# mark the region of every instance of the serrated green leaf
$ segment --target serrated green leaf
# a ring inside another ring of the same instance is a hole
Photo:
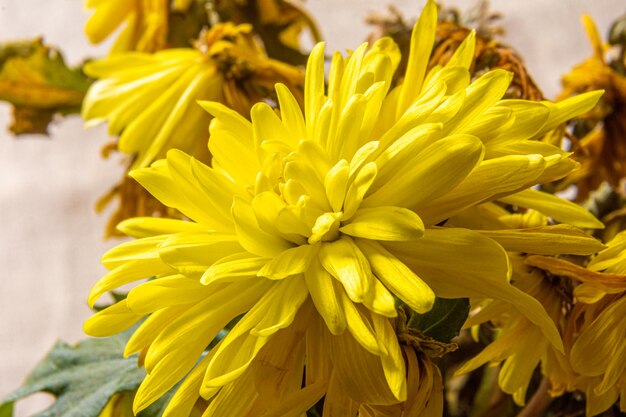
[[[456,299],[447,299],[437,297],[432,309],[428,313],[420,314],[413,312],[409,320],[408,325],[410,329],[417,330],[426,335],[438,341],[446,343],[459,334],[461,328],[468,317],[470,305],[468,298]]]
[[[90,83],[89,79],[83,74],[81,68],[69,69],[65,63],[62,55],[57,49],[44,45],[42,39],[37,39],[30,41],[0,43],[0,100],[8,102],[14,106],[14,121],[10,127],[11,131],[17,135],[27,133],[46,133],[48,125],[55,114],[68,114],[78,112]]]
[[[44,359],[36,367],[23,386],[7,396],[0,405],[0,410],[19,399],[41,391],[48,392],[57,397],[55,402],[47,409],[32,417],[97,417],[113,395],[125,391],[134,391],[145,377],[145,369],[137,367],[137,357],[123,358],[124,347],[133,330],[132,329],[115,336],[102,339],[87,339],[72,347],[62,342],[58,342]]]

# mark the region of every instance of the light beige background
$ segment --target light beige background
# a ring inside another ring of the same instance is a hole
[[[99,262],[100,255],[115,242],[102,239],[105,218],[93,212],[94,201],[121,175],[122,168],[117,160],[102,161],[98,150],[107,140],[105,129],[99,128],[85,131],[78,117],[68,118],[52,126],[50,138],[32,136],[15,139],[4,131],[9,119],[9,108],[0,102],[0,398],[18,386],[35,364],[58,338],[74,343],[82,337],[82,322],[91,314],[84,301],[89,288],[104,271]],[[591,53],[579,19],[582,12],[590,12],[604,34],[611,20],[626,11],[625,0],[493,0],[492,9],[503,13],[508,34],[506,41],[520,51],[539,85],[550,98],[559,92],[559,76]],[[106,50],[88,45],[81,31],[86,17],[81,0],[0,0],[0,41],[44,35],[46,41],[63,47],[68,61],[74,65],[85,57],[102,55]],[[368,28],[361,22],[370,10],[384,10],[384,2],[376,0],[308,0],[308,7],[318,19],[330,49],[353,48],[367,36]],[[28,416],[45,405],[46,399],[41,397],[19,403],[17,416]],[[425,1],[394,1],[408,15],[415,16]],[[450,0],[445,3],[467,7],[471,1]]]

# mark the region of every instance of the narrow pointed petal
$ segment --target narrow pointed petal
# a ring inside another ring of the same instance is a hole
[[[364,295],[370,290],[372,277],[369,263],[363,254],[349,237],[345,236],[333,242],[327,242],[323,243],[319,253],[319,259],[324,268],[343,285],[349,297],[355,302],[362,302]]]
[[[289,278],[280,282],[275,286],[274,301],[267,304],[265,316],[259,322],[250,332],[250,334],[265,337],[269,336],[282,329],[290,325],[293,321],[300,308],[308,298],[308,291],[303,276]],[[283,300],[289,300],[288,304]]]
[[[444,195],[466,178],[482,159],[484,151],[484,147],[479,139],[468,135],[459,135],[437,141],[415,156],[411,168],[399,172],[385,184],[381,184],[380,188],[364,199],[363,207],[371,207],[389,205],[408,207],[417,207],[423,203]]]
[[[558,221],[582,228],[603,229],[604,225],[587,210],[583,207],[562,198],[537,190],[528,189],[520,192],[500,199],[503,203],[516,205],[521,207],[534,209]]]
[[[304,274],[305,280],[312,300],[317,310],[323,319],[330,332],[334,335],[342,334],[346,327],[346,318],[344,314],[341,299],[341,294],[336,291],[333,284],[334,278],[323,268],[319,262],[316,261],[312,263]]]
[[[126,300],[123,300],[103,310],[90,317],[84,324],[83,328],[85,333],[91,336],[98,337],[103,337],[110,336],[123,331],[129,328],[145,315],[132,312],[128,307]]]
[[[290,276],[304,273],[308,268],[312,260],[317,257],[318,252],[320,245],[305,245],[292,248],[285,251],[273,258],[258,271],[257,276],[266,278],[279,280]]]
[[[368,352],[347,332],[340,336],[334,336],[325,331],[324,338],[325,344],[328,348],[329,354],[334,365],[334,375],[342,389],[350,393],[350,397],[355,401],[383,405],[399,403],[389,386],[381,362],[381,358]]]
[[[571,254],[576,255],[592,255],[606,248],[601,242],[577,228],[564,224],[562,225],[546,226],[531,228],[511,230],[488,230],[480,231],[480,233],[496,241],[508,251],[522,252],[545,255]]]
[[[100,279],[92,288],[88,296],[88,303],[91,308],[99,298],[107,292],[127,284],[152,276],[164,274],[170,272],[174,272],[169,266],[164,264],[160,259],[153,259],[151,260],[137,260],[126,263],[109,272]]]
[[[538,301],[509,283],[510,272],[510,264],[503,248],[494,241],[476,232],[463,229],[427,229],[424,237],[415,241],[398,243],[392,242],[384,244],[389,250],[420,276],[434,291],[439,296],[446,298],[460,298],[464,297],[497,299],[510,303],[542,330],[543,334],[557,350],[563,351],[563,344],[555,324]],[[486,264],[490,265],[489,269],[483,268]]]
[[[124,234],[137,239],[181,232],[206,231],[206,226],[193,222],[175,219],[150,217],[135,217],[122,221],[117,225],[117,229]]]
[[[205,271],[200,279],[201,283],[207,286],[214,283],[223,282],[230,282],[255,277],[260,269],[268,262],[267,258],[253,256],[246,252],[240,252],[225,257],[215,262]]]
[[[437,7],[434,1],[429,0],[423,10],[417,23],[413,28],[406,74],[401,88],[401,92],[398,106],[399,112],[398,116],[402,114],[418,96],[420,94],[430,55],[435,39],[435,32],[437,21]]]
[[[435,295],[431,288],[418,276],[408,267],[377,242],[372,242],[368,240],[358,239],[356,242],[368,260],[375,275],[403,301],[415,311],[419,313],[425,313],[431,309],[435,299]]]
[[[377,356],[387,353],[385,346],[379,344],[372,326],[369,320],[365,315],[346,295],[343,291],[339,294],[341,295],[342,308],[345,314],[348,331],[352,336],[364,349]]]
[[[387,347],[388,354],[381,356],[381,361],[386,380],[396,399],[404,402],[407,398],[407,389],[406,370],[403,356],[397,338],[395,331],[388,319],[376,314],[372,314],[372,319],[379,343]]]
[[[310,54],[306,69],[305,80],[305,117],[309,138],[313,137],[314,128],[318,122],[317,115],[321,108],[324,97],[324,43],[318,43],[313,49]]]
[[[423,234],[424,226],[419,216],[412,211],[401,207],[385,206],[371,208],[364,208],[357,211],[347,224],[341,227],[340,231],[354,237],[360,237],[373,240],[396,241],[412,240],[420,238]]]

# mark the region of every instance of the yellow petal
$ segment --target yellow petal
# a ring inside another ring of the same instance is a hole
[[[281,237],[267,233],[260,229],[252,207],[250,203],[239,197],[235,197],[232,208],[232,214],[240,244],[247,250],[252,253],[262,257],[272,257],[291,247],[290,243]]]
[[[457,214],[463,210],[480,203],[487,201],[503,193],[510,193],[526,187],[531,183],[543,172],[545,165],[544,159],[539,155],[508,155],[501,157],[482,161],[478,167],[473,171],[453,190],[440,198],[427,202],[423,206],[416,208],[416,212],[422,219],[426,225],[436,224]]]
[[[359,405],[357,401],[353,400],[348,393],[349,391],[345,391],[338,379],[339,378],[333,374],[330,379],[330,380],[324,402],[323,417],[338,417],[353,416],[357,415],[358,407]]]
[[[159,259],[154,259],[150,260],[136,260],[121,265],[103,276],[91,289],[88,298],[88,303],[91,308],[99,298],[105,293],[124,285],[153,276],[174,272],[169,266],[165,264]]]
[[[290,325],[293,321],[300,308],[308,297],[308,290],[303,277],[292,277],[279,282],[274,288],[273,300],[268,299],[264,316],[254,328],[250,332],[250,334],[264,337],[269,336],[282,329]],[[289,303],[284,301],[289,299]]]
[[[626,313],[626,298],[623,298],[618,301],[613,303],[600,314],[580,335],[573,345],[570,353],[571,363],[574,370],[579,373],[586,376],[591,376],[602,375],[607,372],[612,358],[614,358],[623,345],[624,329],[624,322],[623,318]]]
[[[271,107],[267,103],[259,102],[252,107],[250,114],[253,126],[253,131],[255,146],[259,147],[265,142],[269,142],[274,141],[279,142],[285,146],[288,152],[295,149],[299,141],[291,134]]]
[[[444,123],[443,131],[448,134],[457,132],[471,122],[474,121],[477,116],[482,114],[488,109],[499,101],[507,90],[514,74],[501,69],[498,69],[488,72],[480,77],[466,88],[466,93],[462,108],[449,120]]]
[[[210,389],[223,386],[233,381],[244,373],[261,348],[270,340],[272,334],[279,330],[288,326],[295,320],[295,316],[308,295],[303,278],[299,279],[295,278],[276,282],[268,281],[272,287],[263,292],[257,292],[257,301],[228,334],[223,340],[222,344],[209,364],[205,377],[202,390]],[[283,296],[294,296],[294,303],[287,304],[283,302]],[[258,294],[264,294],[259,300]],[[220,311],[225,307],[219,306]]]
[[[302,385],[305,361],[305,345],[304,336],[306,323],[296,323],[287,328],[277,332],[258,354],[250,367],[251,375],[254,381],[259,398],[259,403],[267,410],[280,406],[286,397],[299,391]]]
[[[369,292],[372,284],[372,276],[369,264],[366,258],[350,238],[346,236],[344,236],[333,242],[324,242],[321,247],[319,254],[319,259],[324,268],[343,285],[349,297],[355,302],[362,302],[364,295]]]
[[[522,252],[546,255],[573,254],[576,255],[590,255],[596,253],[605,247],[602,243],[591,236],[580,230],[568,225],[555,225],[513,230],[488,230],[480,231],[480,233],[496,241],[508,251]]]
[[[385,247],[419,275],[434,291],[438,296],[446,298],[487,298],[501,300],[512,304],[521,313],[540,328],[545,336],[556,349],[563,351],[563,344],[555,324],[538,301],[509,283],[510,265],[505,250],[494,241],[476,232],[462,229],[449,229],[427,229],[424,236],[419,240],[399,243],[391,242],[385,243]],[[487,269],[483,268],[486,264],[491,266]]]
[[[121,332],[129,328],[145,315],[132,312],[128,307],[126,299],[119,302],[91,316],[84,324],[83,329],[86,334],[96,337],[104,337],[113,335]]]
[[[362,347],[374,355],[387,354],[386,349],[384,345],[379,344],[372,326],[365,313],[346,296],[345,292],[341,291],[340,294],[341,298],[342,308],[345,314],[346,322],[349,332]]]
[[[403,355],[399,345],[395,331],[388,319],[376,314],[372,314],[372,319],[379,343],[385,346],[388,353],[381,356],[381,361],[386,380],[396,399],[404,402],[407,398],[407,389],[406,372]]]
[[[400,402],[394,395],[389,386],[382,366],[380,357],[375,356],[364,349],[347,331],[340,336],[334,336],[325,331],[324,341],[334,366],[334,376],[341,387],[354,401],[386,405]]]
[[[317,403],[325,394],[328,386],[328,382],[318,382],[313,384],[308,385],[284,398],[278,406],[270,409],[260,417],[301,417],[306,411]]]
[[[556,103],[546,102],[542,102],[550,107],[551,111],[548,119],[538,134],[541,134],[553,129],[562,123],[574,117],[584,113],[592,109],[596,104],[604,91],[590,91],[592,92],[583,93]]]
[[[431,309],[435,299],[435,295],[428,285],[423,281],[409,268],[378,243],[365,240],[359,239],[355,241],[368,260],[375,275],[404,302],[415,311],[419,313],[425,313]]]
[[[333,283],[334,278],[323,268],[319,262],[315,261],[309,266],[304,275],[311,298],[317,310],[324,320],[328,328],[332,334],[337,335],[343,333],[346,327],[346,321],[341,302],[341,295],[335,291]]]
[[[157,236],[155,237],[145,238],[122,243],[109,250],[102,256],[101,262],[107,269],[112,269],[129,262],[137,260],[154,260],[159,258],[157,247],[167,238],[164,236]]]
[[[304,273],[308,268],[312,260],[318,256],[319,245],[303,245],[286,250],[270,260],[258,271],[257,276],[262,277],[266,277],[270,279],[282,279],[290,276]]]
[[[184,379],[179,387],[174,394],[163,412],[163,417],[173,417],[190,414],[195,404],[199,397],[199,392],[204,374],[209,361],[212,356],[213,349],[204,357]]]
[[[412,240],[420,238],[423,234],[424,226],[419,216],[412,211],[401,207],[384,206],[380,207],[368,208],[359,209],[348,223],[338,229],[342,232],[355,237],[360,237],[373,240],[382,240],[397,241]]]
[[[305,106],[304,110],[306,123],[308,131],[308,137],[313,137],[314,127],[319,123],[317,119],[320,110],[324,99],[324,43],[318,43],[311,52],[309,58],[306,68],[305,81]]]
[[[507,99],[498,102],[497,107],[504,108],[513,111],[515,120],[513,124],[506,129],[501,135],[489,142],[490,146],[508,142],[516,142],[535,137],[548,118],[550,113],[550,109],[546,104],[524,100]]]
[[[551,217],[560,222],[583,228],[603,229],[604,225],[597,219],[586,209],[576,204],[557,196],[536,190],[529,189],[500,199],[503,203],[515,205],[526,208],[531,208]]]
[[[131,311],[142,314],[147,314],[160,309],[171,306],[185,304],[193,304],[203,299],[209,294],[206,287],[195,280],[184,276],[174,276],[156,279],[142,284],[134,288],[128,293],[127,300],[128,306]]]
[[[398,105],[398,111],[397,116],[400,116],[420,94],[430,55],[435,39],[435,32],[437,21],[437,7],[434,1],[429,0],[422,11],[419,19],[412,32],[409,55],[407,65],[407,70],[403,84]]]
[[[324,184],[328,200],[333,211],[337,212],[341,211],[346,194],[350,170],[349,164],[346,160],[342,159],[334,166],[329,170],[324,180]]]
[[[475,43],[475,30],[471,30],[467,37],[463,41],[454,53],[446,65],[447,66],[460,66],[466,69],[469,69],[474,59]]]
[[[201,301],[193,305],[165,326],[150,346],[145,358],[145,367],[149,374],[152,368],[163,361],[167,363],[176,359],[171,356],[175,352],[188,350],[187,356],[197,359],[221,329],[235,317],[250,309],[270,286],[265,280],[255,280],[251,282],[228,283],[213,291]]]
[[[186,345],[187,349],[173,350],[168,356],[166,361],[159,362],[144,379],[138,389],[133,402],[133,412],[136,414],[160,398],[188,373],[197,361],[202,349],[197,346],[194,348]]]
[[[151,344],[165,327],[188,309],[190,305],[181,305],[170,307],[159,310],[149,315],[133,333],[127,343],[124,352],[124,356],[127,357],[141,352]]]
[[[118,223],[117,228],[120,232],[137,239],[167,234],[182,232],[205,231],[206,227],[200,224],[193,222],[175,219],[148,217],[135,217]]]
[[[267,263],[268,259],[266,258],[252,256],[246,252],[240,252],[225,257],[212,264],[204,273],[200,279],[201,283],[207,286],[214,283],[223,282],[231,282],[249,279],[256,276],[260,268]]]
[[[360,205],[363,199],[376,177],[377,173],[377,167],[375,162],[368,162],[358,172],[349,187],[345,198],[343,219],[347,220],[352,217]]]
[[[306,138],[306,128],[302,111],[298,103],[288,87],[281,83],[276,83],[275,88],[281,112],[281,118],[283,123],[290,131],[293,136],[294,140],[298,143]]]
[[[471,136],[460,135],[449,137],[436,142],[417,154],[411,161],[411,165],[397,172],[395,176],[384,184],[380,184],[380,188],[365,198],[362,204],[363,208],[386,205],[409,207],[417,207],[425,202],[435,199],[447,193],[462,181],[481,161],[484,151],[483,145],[480,140]]]
[[[183,275],[193,276],[201,275],[210,266],[215,262],[227,256],[244,251],[234,234],[226,234],[210,232],[196,232],[172,234],[163,242],[159,245],[158,252],[162,261]]]

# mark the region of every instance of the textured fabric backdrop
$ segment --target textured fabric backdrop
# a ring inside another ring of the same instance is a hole
[[[94,213],[94,203],[122,173],[120,161],[100,159],[99,148],[109,140],[103,127],[85,131],[76,116],[52,125],[50,138],[31,136],[15,139],[5,132],[10,116],[9,107],[0,102],[0,398],[18,386],[36,363],[58,338],[73,343],[82,338],[82,323],[90,314],[85,301],[89,288],[105,271],[98,261],[103,252],[116,243],[102,239],[105,217]],[[584,12],[590,13],[604,35],[611,20],[625,12],[624,0],[492,0],[492,9],[503,13],[507,33],[506,42],[520,51],[539,86],[551,99],[559,90],[559,76],[591,54],[579,17]],[[81,31],[86,19],[81,0],[0,0],[0,41],[44,35],[46,41],[61,46],[70,64],[75,64],[85,57],[102,55],[107,48],[89,46]],[[330,49],[353,48],[365,38],[369,29],[361,22],[370,10],[385,10],[381,0],[308,0],[308,7],[319,22]],[[43,394],[18,404],[16,416],[27,416],[40,409],[49,401]],[[393,2],[409,16],[415,16],[424,4],[424,0]],[[474,2],[448,0],[446,4],[466,7]]]

